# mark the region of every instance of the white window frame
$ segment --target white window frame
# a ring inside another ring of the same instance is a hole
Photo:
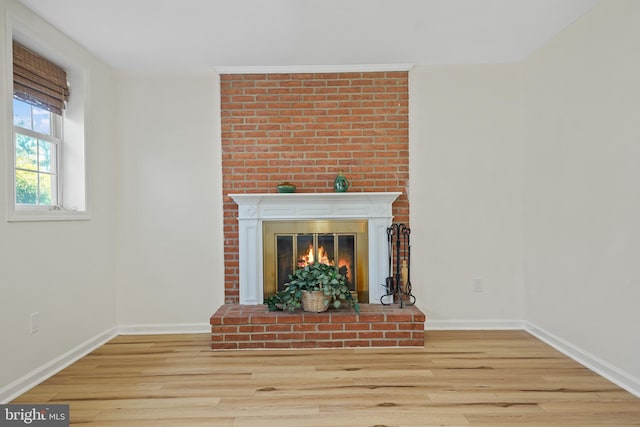
[[[28,169],[19,168],[15,159],[15,154],[17,151],[17,138],[18,134],[24,135],[31,138],[48,142],[56,147],[55,162],[55,183],[51,193],[55,192],[55,203],[48,205],[39,205],[21,204],[17,202],[17,189],[14,181],[14,201],[17,210],[38,210],[42,211],[55,210],[60,210],[64,203],[63,195],[62,178],[63,165],[62,163],[64,146],[63,141],[63,127],[64,117],[54,113],[50,113],[50,134],[45,134],[13,124],[14,158],[14,179],[18,170],[37,172],[39,176],[46,173],[39,170],[35,171]],[[33,129],[33,116],[31,126]]]
[[[91,219],[89,208],[87,150],[85,142],[89,133],[88,123],[89,111],[89,75],[90,61],[84,56],[78,53],[78,47],[70,40],[53,35],[51,30],[37,26],[33,27],[27,24],[18,16],[7,13],[4,53],[4,63],[5,73],[4,90],[0,90],[4,97],[3,104],[5,108],[0,121],[7,125],[1,127],[7,130],[0,135],[6,141],[7,163],[7,190],[6,219],[10,222],[33,221],[54,221],[87,220]],[[13,123],[13,40],[48,58],[66,70],[71,93],[67,107],[62,115],[64,134],[64,146],[58,154],[58,202],[56,207],[16,204],[16,191],[15,172],[16,158],[15,131]]]

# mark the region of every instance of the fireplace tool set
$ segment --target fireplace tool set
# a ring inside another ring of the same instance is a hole
[[[384,285],[386,292],[380,299],[382,305],[389,305],[397,301],[402,309],[405,305],[410,306],[415,304],[416,299],[412,292],[412,288],[410,278],[410,229],[405,224],[399,223],[393,223],[387,230],[389,257],[389,274]],[[390,295],[392,298],[392,302],[384,302]]]

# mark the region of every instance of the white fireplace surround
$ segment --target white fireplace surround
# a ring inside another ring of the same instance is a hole
[[[368,220],[369,266],[369,303],[380,303],[380,299],[385,293],[384,283],[388,273],[388,258],[387,229],[392,223],[392,204],[401,193],[397,192],[347,192],[343,193],[271,193],[228,194],[238,205],[239,241],[239,298],[240,304],[254,305],[263,303],[263,258],[262,221],[293,220],[364,219]]]

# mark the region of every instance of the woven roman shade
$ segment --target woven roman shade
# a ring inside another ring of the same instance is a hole
[[[14,96],[19,99],[32,105],[57,114],[61,114],[69,97],[69,92],[65,70],[55,64],[26,48],[13,40],[13,64]]]

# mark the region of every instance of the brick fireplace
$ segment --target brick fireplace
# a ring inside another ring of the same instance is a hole
[[[342,310],[314,314],[302,313],[266,312],[265,306],[260,305],[262,288],[257,286],[255,274],[263,274],[259,264],[250,281],[241,277],[241,258],[258,265],[257,253],[248,258],[240,253],[240,241],[247,236],[242,224],[247,212],[235,202],[241,199],[249,200],[271,195],[277,197],[276,186],[286,181],[298,186],[296,196],[333,196],[333,180],[340,170],[350,179],[351,187],[342,200],[358,200],[373,194],[394,194],[383,222],[370,219],[382,231],[391,220],[408,224],[409,218],[408,188],[409,176],[408,107],[408,71],[376,72],[265,74],[224,74],[220,76],[222,127],[222,163],[225,260],[225,304],[211,317],[213,349],[341,347],[362,346],[414,346],[423,344],[424,316],[416,307],[400,310],[373,304],[365,305],[360,315]],[[378,253],[374,261],[377,271],[369,276],[371,289],[384,277],[386,267],[381,267],[380,258],[386,257],[386,237],[378,229],[371,244]],[[371,300],[379,298],[373,293]]]
[[[221,74],[222,163],[225,260],[225,303],[236,304],[240,301],[238,206],[229,195],[245,193],[275,193],[277,184],[286,181],[296,184],[298,193],[324,193],[333,191],[333,179],[341,169],[352,183],[349,192],[401,192],[391,209],[395,222],[409,223],[409,205],[407,195],[409,176],[408,110],[408,71],[382,72],[263,74]]]

